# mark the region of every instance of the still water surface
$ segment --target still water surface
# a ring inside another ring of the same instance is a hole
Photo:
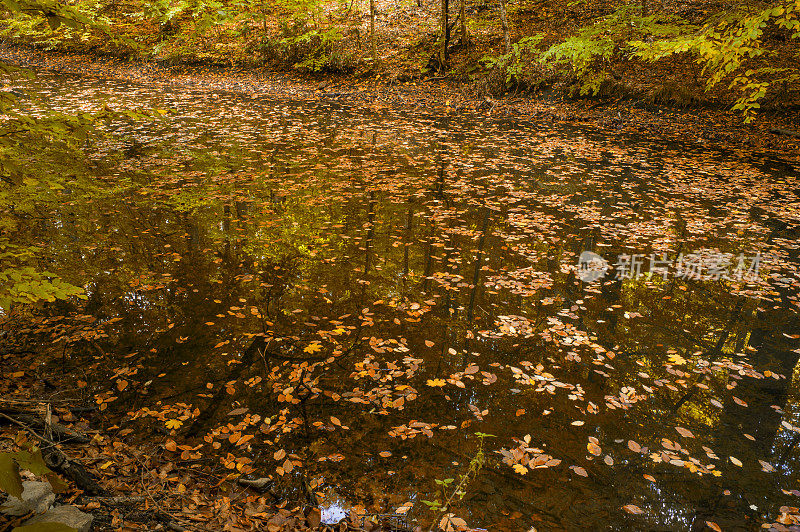
[[[703,530],[708,520],[727,530],[754,530],[781,517],[781,506],[797,506],[800,413],[797,380],[800,187],[798,170],[785,162],[576,128],[451,114],[442,116],[353,108],[329,102],[304,102],[43,74],[38,80],[17,84],[30,111],[159,108],[172,112],[156,122],[116,121],[88,149],[94,162],[87,171],[101,188],[90,201],[69,195],[30,230],[30,239],[46,243],[54,268],[90,294],[82,313],[95,317],[109,337],[93,340],[107,356],[91,369],[96,379],[124,377],[130,386],[121,392],[109,381],[110,412],[138,412],[139,419],[125,422],[143,436],[163,437],[143,420],[173,417],[199,409],[200,417],[187,419],[174,439],[206,443],[203,452],[216,460],[251,459],[255,476],[278,475],[275,450],[296,454],[304,464],[281,476],[276,489],[290,493],[304,482],[323,494],[329,519],[354,506],[372,513],[391,513],[407,502],[415,503],[407,518],[427,522],[430,514],[421,501],[436,499],[436,479],[457,478],[476,454],[482,432],[485,465],[451,510],[474,527],[512,530]],[[584,250],[597,253],[618,267],[590,284],[578,280],[578,258]],[[79,377],[98,352],[78,343],[70,358]],[[672,266],[648,275],[653,254]]]

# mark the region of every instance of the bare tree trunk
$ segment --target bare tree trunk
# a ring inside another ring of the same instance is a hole
[[[466,0],[460,0],[459,12],[460,20],[461,45],[465,45],[467,43],[467,39],[465,19],[465,4]]]
[[[477,255],[476,255],[472,285],[467,313],[467,320],[472,323],[474,316],[474,311],[476,296],[478,289],[483,256],[483,251],[488,229],[488,224],[490,213],[490,209],[486,206],[484,206],[484,216],[481,233],[479,241]]]
[[[442,35],[440,57],[440,68],[444,70],[448,62],[449,29],[448,22],[449,0],[441,0],[441,27]]]
[[[508,19],[506,7],[506,0],[500,0],[501,18],[502,26],[503,30],[504,44],[504,50],[506,54],[510,53],[511,49],[511,45],[510,41]]]
[[[370,32],[371,48],[371,52],[373,63],[377,64],[378,62],[376,47],[375,24],[376,11],[375,0],[370,0]]]

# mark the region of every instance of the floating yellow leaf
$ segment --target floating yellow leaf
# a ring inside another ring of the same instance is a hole
[[[175,419],[170,419],[165,422],[166,427],[170,429],[177,429],[181,427],[183,423],[181,420]]]
[[[314,341],[304,348],[304,352],[307,353],[312,354],[317,352],[321,350],[322,346],[318,341]]]
[[[678,354],[671,354],[668,358],[671,364],[678,365],[682,365],[686,363],[686,359],[685,359],[681,356]]]

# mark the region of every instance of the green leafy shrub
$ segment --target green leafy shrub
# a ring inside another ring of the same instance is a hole
[[[197,60],[213,60],[230,59],[220,50],[221,44],[232,37],[233,26],[243,15],[244,3],[238,1],[224,2],[220,0],[156,0],[146,5],[145,13],[147,17],[158,22],[162,31],[159,32],[159,42],[152,47],[155,54]]]
[[[777,55],[777,51],[768,47],[764,41],[764,31],[771,26],[786,31],[792,40],[800,37],[799,3],[793,1],[770,5],[756,12],[742,7],[721,15],[711,17],[699,31],[653,42],[634,41],[630,43],[638,57],[648,61],[657,61],[675,54],[691,54],[703,68],[703,72],[706,77],[706,90],[710,90],[725,80],[729,80],[728,86],[737,96],[733,109],[743,112],[746,122],[751,122],[770,88],[778,86],[790,86],[800,81],[800,70],[792,67],[774,68],[765,63]]]
[[[679,17],[660,14],[643,16],[639,5],[625,5],[615,10],[612,14],[578,30],[576,35],[568,37],[545,48],[540,47],[547,36],[541,33],[525,38],[514,44],[510,53],[497,58],[484,58],[489,66],[501,68],[505,74],[505,85],[523,81],[530,71],[537,73],[527,84],[541,83],[546,76],[554,77],[559,74],[576,82],[576,93],[582,96],[599,94],[603,84],[612,78],[611,61],[615,58],[624,59],[629,49],[628,40],[634,38],[654,39],[677,35],[690,31],[695,28]]]
[[[338,27],[333,27],[326,30],[312,29],[298,36],[284,38],[281,42],[288,54],[298,58],[294,63],[295,68],[302,70],[314,72],[326,71],[344,71],[350,69],[353,64],[353,57],[344,47],[344,36]]]
[[[613,13],[594,24],[580,29],[578,34],[553,45],[539,56],[540,61],[555,67],[569,67],[580,86],[578,91],[581,96],[598,94],[603,83],[611,78],[610,61],[615,54],[626,54],[629,48],[628,41],[633,38],[650,39],[663,38],[689,32],[695,28],[679,17],[660,14],[643,16],[641,6],[627,5],[619,8]]]
[[[52,302],[58,299],[66,299],[73,296],[86,299],[83,289],[65,282],[59,278],[56,274],[45,271],[39,271],[31,266],[26,266],[24,261],[29,261],[35,256],[31,248],[22,248],[0,240],[0,264],[6,267],[0,271],[0,307],[5,313],[9,313],[13,306],[34,303],[42,300]]]
[[[435,483],[438,487],[433,501],[424,500],[420,501],[433,512],[435,516],[433,523],[429,529],[430,532],[438,522],[445,524],[456,521],[466,524],[451,514],[443,515],[449,510],[451,505],[456,499],[462,500],[467,493],[468,484],[478,476],[486,461],[484,450],[484,439],[496,436],[476,431],[475,435],[478,440],[478,448],[469,463],[466,471],[458,475],[457,483],[455,478],[435,479]],[[439,526],[444,530],[457,529],[444,526]]]
[[[49,0],[36,0],[20,2],[13,0],[0,0],[0,12],[5,11],[2,27],[0,27],[0,35],[49,49],[65,43],[81,43],[93,45],[112,42],[116,45],[128,46],[130,43],[109,32],[113,21],[102,13],[105,7],[101,0],[76,0],[66,3]]]
[[[532,36],[526,37],[512,44],[512,50],[507,54],[498,57],[492,56],[485,56],[481,60],[487,68],[493,70],[500,78],[502,87],[496,87],[488,92],[503,92],[497,89],[506,89],[514,85],[533,86],[543,81],[543,76],[535,74],[531,75],[532,66],[541,64],[539,60],[541,51],[538,47],[545,36],[542,32]]]
[[[54,274],[38,269],[41,249],[26,245],[17,238],[18,221],[34,216],[58,196],[68,183],[83,171],[80,154],[92,121],[88,115],[72,116],[53,115],[35,120],[15,113],[13,96],[0,99],[0,113],[4,118],[0,123],[0,306],[7,314],[14,305],[35,302],[41,300],[52,301],[82,294],[83,290],[64,282]]]

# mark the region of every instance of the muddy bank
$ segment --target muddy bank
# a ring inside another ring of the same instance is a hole
[[[0,60],[25,67],[95,77],[183,87],[187,90],[239,92],[256,96],[305,100],[331,100],[369,108],[375,111],[390,108],[412,112],[422,111],[453,115],[464,114],[534,120],[549,123],[576,124],[601,130],[607,134],[634,134],[693,143],[708,147],[745,153],[752,152],[793,160],[800,158],[800,112],[763,113],[755,124],[744,125],[739,114],[725,109],[708,107],[678,108],[647,103],[636,99],[571,100],[545,93],[510,95],[500,98],[479,96],[471,86],[441,77],[402,81],[396,78],[331,75],[315,77],[260,68],[233,67],[128,59],[93,53],[46,51],[7,42],[0,42]]]

